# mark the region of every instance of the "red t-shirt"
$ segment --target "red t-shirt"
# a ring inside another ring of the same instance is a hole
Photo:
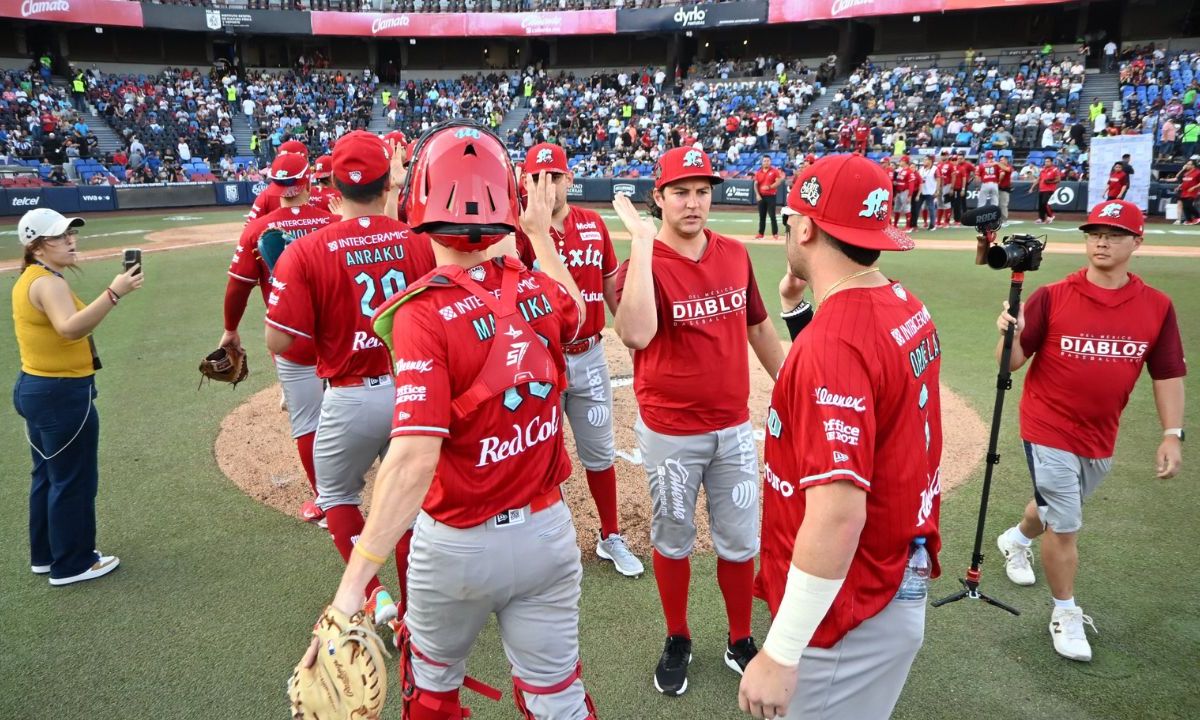
[[[1069,451],[1086,458],[1107,458],[1113,454],[1120,416],[1145,363],[1153,380],[1186,376],[1186,367],[1175,311],[1169,298],[1131,273],[1127,284],[1116,291],[1098,287],[1086,279],[1086,267],[1058,282],[1042,287],[1031,295],[1024,309],[1026,324],[1020,338],[1022,351],[1033,358],[1025,382],[1020,408],[1021,435],[1026,441]]]
[[[247,222],[272,212],[280,207],[280,194],[283,190],[283,186],[272,183],[268,183],[265,189],[255,198],[250,211],[247,216]]]
[[[977,174],[981,183],[998,183],[1000,176],[1000,168],[998,164],[993,162],[986,162],[978,167]]]
[[[771,504],[771,524],[762,526],[761,570],[757,589],[774,615],[783,597],[796,536],[805,514],[807,488],[839,481],[849,482],[866,492],[867,517],[844,584],[811,640],[811,646],[829,648],[861,623],[877,614],[893,599],[903,575],[912,541],[923,535],[933,563],[933,576],[940,574],[938,559],[942,436],[940,406],[940,345],[937,331],[924,304],[898,283],[877,288],[852,289],[833,295],[793,345],[776,382],[766,423],[764,505]]]
[[[998,179],[999,189],[1007,190],[1011,190],[1012,186],[1012,180],[1013,170],[1012,166],[1008,166],[998,165],[999,181]]]
[[[310,191],[310,195],[309,204],[313,205],[327,211],[329,210],[329,202],[334,198],[342,196],[336,188],[316,185],[313,185]]]
[[[1039,192],[1053,192],[1056,188],[1061,178],[1061,173],[1058,168],[1054,166],[1042,168],[1039,174],[1038,188]]]
[[[954,171],[953,188],[956,190],[961,190],[966,188],[975,172],[975,166],[964,159],[955,164]]]
[[[372,314],[385,300],[425,275],[435,266],[430,239],[410,229],[408,225],[384,216],[369,216],[333,223],[292,243],[276,265],[266,323],[293,336],[313,339],[317,352],[317,375],[322,378],[349,376],[377,376],[390,373],[391,365],[387,349],[373,330]]]
[[[865,145],[869,135],[869,128],[865,125],[860,125],[856,128],[854,133],[856,144],[861,145]]]
[[[618,262],[606,225],[598,213],[593,210],[572,206],[564,222],[564,232],[560,233],[552,227],[550,234],[562,259],[585,300],[586,314],[579,338],[589,338],[600,333],[606,322],[606,312],[604,296],[604,279],[615,275],[618,270]],[[518,229],[516,236],[516,243],[519,259],[529,268],[537,269],[533,248],[528,236]]]
[[[748,421],[749,372],[747,328],[768,319],[745,245],[705,229],[707,244],[699,262],[683,256],[662,242],[654,242],[652,270],[659,330],[646,348],[634,352],[634,389],[642,420],[653,431],[669,435],[695,435],[735,426]],[[629,266],[623,262],[617,277],[618,301],[622,294]]]
[[[763,197],[774,197],[779,188],[772,186],[775,181],[783,178],[783,172],[778,168],[773,166],[764,170],[760,167],[754,174],[754,180],[759,193]]]
[[[1129,186],[1128,176],[1122,170],[1118,170],[1111,173],[1107,182],[1106,195],[1106,199],[1113,199],[1120,198],[1123,189]]]
[[[1183,174],[1180,180],[1180,197],[1191,198],[1200,196],[1200,168],[1193,168]]]
[[[560,388],[553,386],[543,398],[531,392],[530,384],[515,388],[522,400],[513,410],[505,406],[503,396],[492,397],[463,419],[453,419],[451,401],[471,387],[483,367],[494,339],[490,310],[464,288],[453,286],[417,294],[397,308],[393,336],[397,395],[391,436],[424,435],[444,438],[435,475],[421,507],[437,521],[461,528],[476,526],[504,510],[521,507],[560,484],[570,475],[571,467],[564,445]],[[523,270],[518,286],[519,306],[530,310],[522,313],[558,361],[562,359],[562,344],[575,339],[580,320],[576,305],[565,288],[541,272]],[[489,261],[478,284],[498,294],[503,270]]]
[[[269,301],[271,273],[262,259],[258,249],[258,239],[267,229],[278,228],[298,238],[331,223],[336,219],[326,212],[310,205],[295,207],[281,208],[249,222],[244,228],[231,260],[228,274],[233,280],[259,285],[265,303]],[[315,349],[310,339],[298,337],[294,343],[280,356],[287,360],[300,365],[312,365],[316,362]]]

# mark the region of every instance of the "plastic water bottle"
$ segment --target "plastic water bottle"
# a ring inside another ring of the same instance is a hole
[[[929,580],[931,573],[931,562],[929,554],[925,546],[925,537],[916,537],[913,542],[908,561],[896,598],[906,600],[923,599],[927,597]]]

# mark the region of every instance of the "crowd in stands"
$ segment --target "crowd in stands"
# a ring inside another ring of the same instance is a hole
[[[26,176],[6,178],[4,184],[8,185],[19,178],[21,185],[67,185],[74,181],[72,166],[75,160],[92,158],[96,153],[98,140],[85,120],[79,114],[66,88],[52,84],[48,68],[44,73],[41,63],[36,62],[26,69],[0,71],[0,165],[23,165],[32,169]]]
[[[1168,54],[1164,49],[1151,46],[1123,52],[1119,70],[1122,101],[1122,117],[1110,120],[1107,130],[1110,134],[1125,132],[1154,134],[1158,159],[1191,158],[1200,148],[1200,125],[1197,121],[1200,114],[1200,52],[1186,51]]]
[[[464,75],[456,79],[430,80],[405,80],[394,95],[389,91],[382,92],[380,97],[389,125],[399,129],[409,137],[415,138],[438,122],[457,117],[476,120],[494,129],[498,129],[506,113],[510,110],[517,95],[521,79],[516,73],[510,76],[495,74]]]

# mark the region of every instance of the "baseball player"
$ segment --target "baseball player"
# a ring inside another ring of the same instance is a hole
[[[275,184],[271,183],[255,198],[250,211],[247,216],[247,223],[261,216],[274,211],[279,208],[279,190],[275,188]],[[276,157],[285,154],[297,154],[302,156],[307,164],[308,156],[308,148],[304,143],[294,140],[284,142],[280,145]]]
[[[753,185],[755,198],[759,214],[759,226],[755,239],[763,239],[767,218],[770,218],[773,240],[778,240],[778,227],[776,213],[776,207],[778,188],[785,178],[783,171],[773,166],[771,156],[764,153],[760,159],[760,167],[754,174],[754,181]]]
[[[1009,367],[1015,372],[1032,356],[1020,403],[1020,429],[1035,492],[1019,523],[999,536],[996,543],[1006,559],[1006,575],[1017,585],[1031,585],[1035,582],[1030,545],[1040,535],[1042,562],[1054,604],[1049,626],[1055,652],[1074,661],[1091,661],[1092,653],[1084,625],[1095,626],[1074,601],[1074,584],[1078,566],[1077,535],[1082,526],[1082,505],[1110,472],[1120,416],[1144,366],[1148,367],[1163,437],[1156,454],[1156,473],[1161,480],[1175,477],[1182,465],[1185,360],[1176,313],[1170,298],[1127,270],[1132,256],[1144,239],[1144,216],[1139,208],[1126,200],[1113,200],[1096,204],[1081,229],[1085,234],[1088,265],[1061,281],[1038,288],[1021,309]],[[997,323],[1002,336],[1014,320],[1006,306]],[[997,346],[998,359],[1003,349],[1003,340]]]
[[[1008,156],[1002,155],[999,161],[999,179],[998,183],[999,199],[999,205],[1001,213],[1002,224],[1008,226],[1008,212],[1013,184],[1012,181],[1014,169]]]
[[[910,216],[912,208],[911,197],[911,186],[912,182],[910,160],[908,156],[904,155],[900,159],[898,164],[892,170],[893,202],[893,226],[899,227],[901,218]],[[911,229],[912,225],[910,221],[907,226]]]
[[[985,153],[983,162],[975,170],[980,183],[977,200],[976,207],[991,205],[999,207],[1000,201],[999,183],[1000,179],[1000,166],[995,160],[995,153],[989,150]]]
[[[912,239],[887,223],[890,180],[875,164],[853,154],[822,159],[797,178],[787,204],[801,216],[793,218],[786,249],[789,271],[807,281],[817,302],[813,321],[796,340],[779,375],[766,421],[765,476],[782,509],[769,519],[782,527],[763,527],[762,574],[773,621],[762,650],[746,669],[739,692],[740,709],[757,718],[889,718],[924,636],[925,599],[895,599],[914,544],[922,537],[938,574],[941,434],[939,394],[940,348],[937,331],[924,304],[900,283],[889,280],[876,265],[881,250],[911,250]]]
[[[394,185],[403,176],[397,158],[379,137],[360,130],[342,136],[333,153],[333,180],[343,199],[343,220],[298,239],[287,248],[276,265],[266,319],[268,348],[277,355],[287,352],[296,341],[309,340],[315,344],[317,374],[326,384],[314,446],[317,504],[324,513],[333,542],[346,561],[364,526],[360,506],[365,472],[387,448],[393,399],[423,395],[419,386],[403,385],[394,388],[388,351],[372,329],[371,317],[382,302],[431,270],[435,263],[428,239],[386,214]],[[376,623],[395,618],[397,611],[376,578],[365,589],[375,600]],[[408,549],[406,535],[395,548],[401,596],[403,603]]]
[[[417,144],[403,204],[416,229],[430,232],[439,268],[379,310],[375,326],[392,347],[397,383],[409,391],[396,395],[390,446],[380,470],[372,511],[332,604],[349,613],[361,606],[362,588],[414,517],[408,609],[397,635],[404,700],[401,717],[410,720],[457,720],[467,716],[459,697],[461,685],[480,688],[465,677],[465,663],[476,639],[493,612],[512,668],[515,701],[524,719],[582,720],[596,716],[581,680],[578,630],[581,566],[574,527],[559,486],[571,473],[562,430],[563,344],[577,340],[585,305],[550,236],[556,186],[545,174],[529,188],[529,205],[519,219],[544,272],[529,270],[512,258],[487,259],[484,251],[517,227],[518,207],[514,171],[503,144],[493,133],[471,122],[453,121],[430,130]]]
[[[952,203],[953,219],[955,224],[961,226],[961,218],[966,210],[966,204],[968,187],[975,172],[975,166],[965,158],[966,149],[960,149],[954,157],[954,174],[952,184]]]
[[[330,211],[330,202],[336,198],[340,198],[340,194],[332,184],[332,155],[322,155],[314,162],[311,178],[310,196],[309,203],[325,211]]]
[[[302,155],[289,153],[277,156],[270,169],[271,182],[280,204],[278,209],[249,222],[244,228],[230,263],[224,305],[224,332],[217,347],[233,344],[241,349],[242,343],[238,329],[251,293],[258,285],[266,303],[270,292],[271,269],[260,255],[257,241],[268,229],[279,229],[294,237],[299,237],[330,224],[335,217],[309,203],[309,167]],[[316,354],[311,340],[302,337],[274,359],[297,451],[315,497],[316,493],[316,476],[313,464],[313,447],[320,411],[323,386],[316,373]],[[306,521],[323,522],[324,514],[312,499],[301,506],[300,517]]]
[[[635,430],[648,475],[653,506],[651,530],[654,571],[669,635],[654,675],[655,688],[670,697],[685,693],[692,645],[687,614],[692,552],[696,533],[694,517],[700,486],[705,488],[713,542],[717,556],[717,580],[724,599],[729,627],[724,663],[739,674],[757,651],[750,627],[755,556],[759,550],[758,455],[748,411],[749,367],[746,342],[772,378],[783,360],[783,350],[762,301],[745,245],[706,229],[714,185],[722,182],[704,151],[684,147],[666,151],[655,166],[651,213],[662,216],[662,229],[657,231],[652,220],[640,218],[627,196],[618,197],[613,204],[632,237],[631,256],[618,273],[617,335],[633,352],[635,394],[640,408]]]
[[[556,144],[542,143],[530,147],[524,164],[525,172],[535,183],[543,172],[555,186],[553,217],[550,232],[558,253],[581,292],[586,308],[580,339],[564,345],[569,386],[563,394],[564,413],[572,428],[578,457],[585,470],[590,493],[596,505],[600,523],[600,536],[595,550],[598,556],[613,563],[618,572],[629,577],[640,576],[644,571],[642,563],[628,548],[619,528],[617,482],[613,465],[615,457],[610,377],[600,333],[605,324],[605,306],[615,314],[617,306],[616,291],[617,258],[605,223],[596,211],[570,206],[567,202],[567,192],[573,181],[564,150]],[[527,267],[537,268],[533,244],[525,233],[518,229],[516,236],[517,255]]]
[[[943,149],[940,154],[940,159],[937,166],[938,188],[937,197],[938,217],[937,226],[950,228],[953,209],[953,186],[955,170],[955,161],[956,155],[952,156],[947,149]]]

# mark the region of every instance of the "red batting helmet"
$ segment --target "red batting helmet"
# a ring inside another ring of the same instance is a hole
[[[427,234],[443,245],[462,252],[482,250],[498,242],[517,228],[519,215],[516,179],[512,164],[503,142],[492,131],[473,121],[451,120],[434,127],[416,142],[408,176],[400,200],[410,225],[419,232]]]

